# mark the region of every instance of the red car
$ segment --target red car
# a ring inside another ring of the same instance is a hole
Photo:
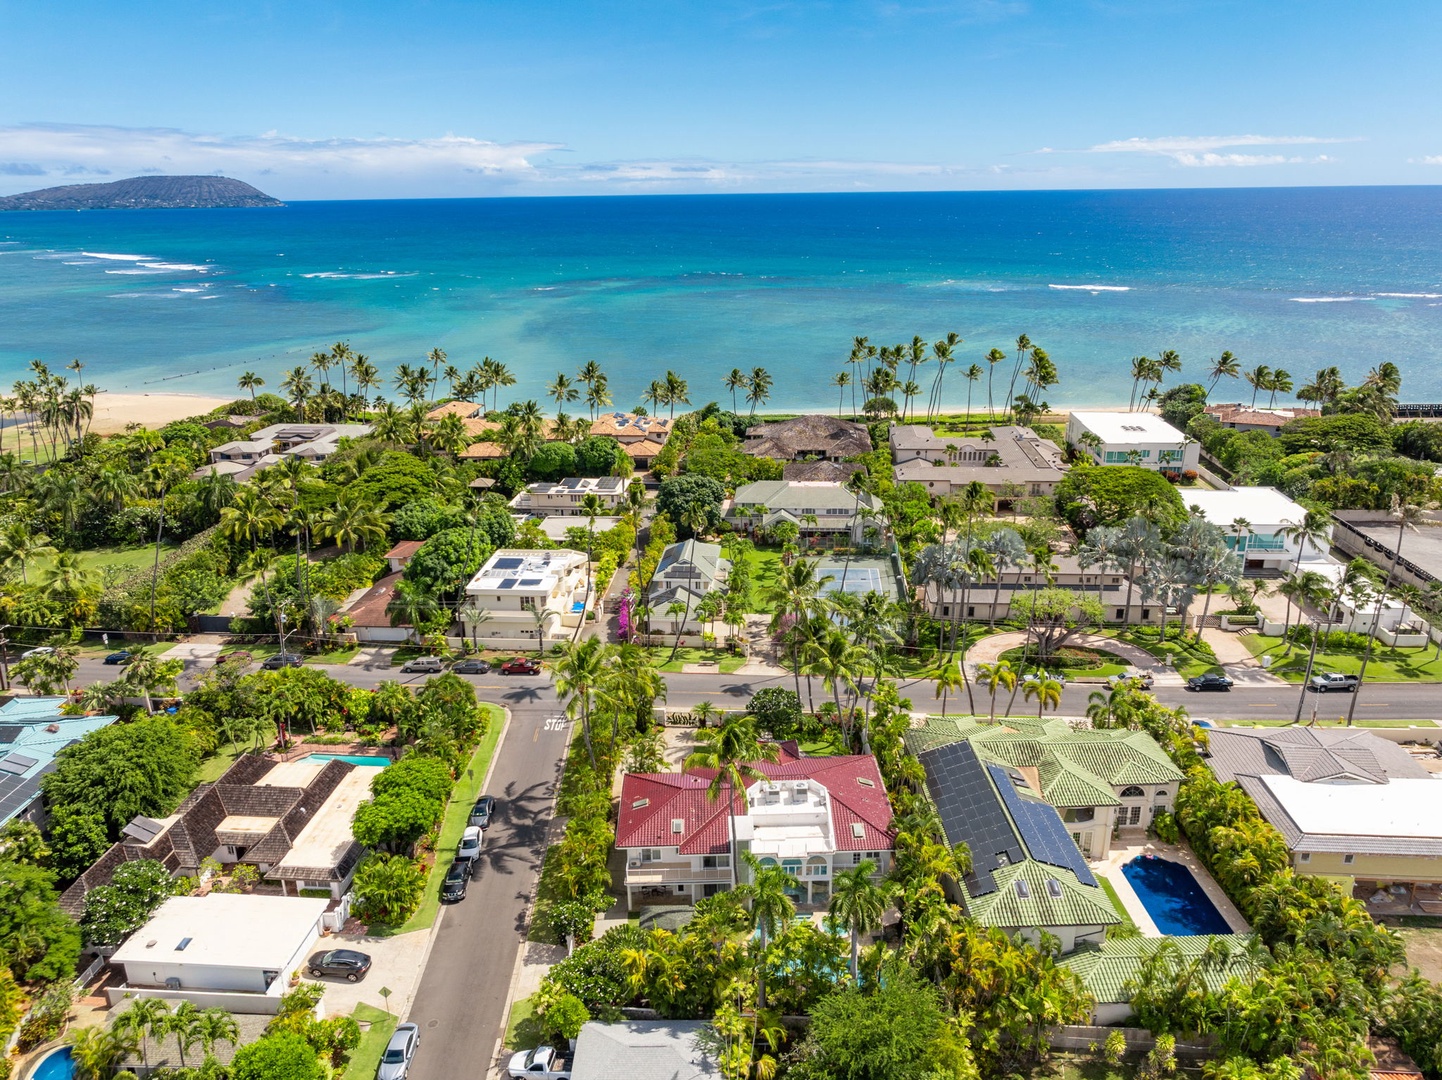
[[[498,669],[501,674],[508,675],[536,675],[541,673],[541,665],[536,659],[524,657],[517,657],[503,663]]]

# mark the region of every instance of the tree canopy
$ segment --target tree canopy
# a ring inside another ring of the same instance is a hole
[[[1159,526],[1168,535],[1186,520],[1187,514],[1183,499],[1174,486],[1157,471],[1136,466],[1109,465],[1101,466],[1078,465],[1057,485],[1056,498],[1058,510],[1075,531],[1082,535],[1094,527],[1119,525],[1135,515],[1144,516]]]

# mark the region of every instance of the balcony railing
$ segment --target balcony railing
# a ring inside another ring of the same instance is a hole
[[[694,869],[690,867],[666,866],[655,864],[628,864],[625,879],[627,885],[685,884],[690,883],[730,883],[732,871],[728,868],[716,868]]]

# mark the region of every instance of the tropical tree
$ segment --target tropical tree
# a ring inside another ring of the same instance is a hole
[[[1017,684],[1017,674],[1009,661],[1001,660],[992,663],[983,663],[978,665],[977,674],[978,683],[989,690],[991,700],[990,719],[993,723],[996,718],[996,697],[999,690],[1014,691]]]
[[[238,378],[238,388],[249,391],[254,402],[257,389],[265,385],[265,381],[262,377],[251,371],[246,371]]]
[[[396,582],[395,592],[385,608],[392,627],[410,626],[413,640],[419,640],[423,628],[432,622],[441,614],[442,608],[433,591],[423,583],[403,579]]]
[[[758,366],[754,368],[748,378],[746,399],[750,405],[750,415],[754,416],[757,407],[769,399],[773,381],[772,377],[766,369]]]
[[[766,1009],[766,976],[768,964],[767,950],[770,942],[790,924],[795,914],[795,904],[789,894],[793,879],[781,867],[774,864],[764,864],[748,849],[740,853],[750,872],[750,880],[738,890],[745,901],[749,903],[753,926],[758,935],[757,956],[758,1008]]]
[[[1024,701],[1035,697],[1038,705],[1038,719],[1042,718],[1043,712],[1048,709],[1055,710],[1060,707],[1063,689],[1063,684],[1052,675],[1042,675],[1024,682],[1023,691]]]
[[[1223,351],[1220,357],[1213,361],[1208,371],[1209,382],[1206,393],[1209,398],[1222,378],[1237,378],[1240,374],[1240,362],[1236,356],[1229,351]]]
[[[837,873],[834,878],[828,909],[829,916],[849,933],[850,941],[850,970],[853,981],[858,980],[858,967],[861,936],[879,928],[890,900],[890,892],[888,887],[874,880],[878,866],[871,860],[864,860],[853,868]]]
[[[723,386],[733,394],[733,413],[738,412],[737,391],[747,389],[749,385],[749,378],[740,368],[733,368],[723,379]],[[847,381],[851,381],[849,375]]]
[[[603,683],[611,657],[607,646],[598,638],[588,638],[583,640],[563,643],[555,666],[556,695],[564,702],[567,713],[574,717],[579,714],[588,757],[593,768],[597,765],[592,739],[591,718],[596,695]]]
[[[755,763],[774,762],[779,754],[776,744],[762,741],[754,717],[744,713],[733,713],[726,716],[716,728],[698,729],[695,736],[698,748],[687,757],[685,763],[687,768],[713,771],[713,776],[707,787],[707,800],[714,801],[726,799],[729,846],[732,857],[732,886],[739,884],[739,872],[734,856],[738,849],[735,832],[735,816],[749,812],[745,791],[749,784],[766,779],[766,773]]]

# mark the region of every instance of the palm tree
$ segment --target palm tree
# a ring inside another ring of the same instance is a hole
[[[664,377],[665,395],[665,403],[670,407],[670,416],[674,420],[674,408],[676,404],[690,404],[689,393],[687,381],[668,369]]]
[[[1330,539],[1330,516],[1322,511],[1306,510],[1300,522],[1286,521],[1276,535],[1298,546],[1292,572],[1294,576],[1300,573],[1302,558],[1309,545],[1319,548]],[[1291,618],[1292,597],[1288,594],[1283,636],[1286,640]]]
[[[957,691],[965,687],[970,694],[970,684],[964,677],[960,666],[953,657],[937,662],[931,676],[936,682],[935,696],[941,698],[941,711],[944,716],[946,712],[946,700],[948,693]],[[970,704],[970,711],[975,713],[974,700]]]
[[[989,689],[991,699],[990,720],[995,723],[996,715],[996,697],[999,689],[1014,691],[1017,681],[1016,673],[1009,661],[1001,660],[993,663],[983,663],[978,665],[977,680],[979,684]]]
[[[386,519],[379,511],[364,505],[357,497],[343,497],[322,517],[318,535],[331,538],[339,545],[343,545],[348,552],[355,552],[357,545],[366,545],[382,540],[386,535]]]
[[[1347,715],[1347,726],[1352,726],[1357,700],[1362,691],[1366,673],[1380,627],[1379,623],[1401,558],[1402,543],[1407,530],[1415,530],[1426,508],[1424,502],[1414,497],[1405,497],[1394,495],[1392,509],[1397,521],[1398,528],[1397,537],[1388,565],[1368,635],[1366,647],[1358,675],[1358,684],[1352,695]]]
[[[255,393],[257,388],[264,386],[265,381],[262,377],[251,371],[247,371],[242,374],[238,380],[238,387],[242,389],[250,392],[253,402],[255,399]]]
[[[1273,371],[1267,383],[1266,389],[1270,390],[1270,396],[1268,404],[1269,409],[1274,406],[1277,393],[1290,393],[1293,388],[1293,383],[1289,372],[1280,368]]]
[[[200,1013],[195,1022],[195,1034],[205,1054],[209,1056],[217,1042],[228,1042],[233,1048],[237,1045],[239,1037],[239,1027],[233,1016],[222,1008],[207,1008]]]
[[[1299,624],[1301,610],[1311,607],[1319,613],[1313,622],[1308,661],[1301,685],[1294,722],[1300,722],[1321,633],[1323,618],[1330,622],[1334,606],[1355,583],[1352,570],[1349,566],[1343,572],[1342,578],[1335,585],[1319,572],[1305,571],[1288,582],[1287,587],[1290,591],[1289,599],[1295,600],[1299,608]]]
[[[556,377],[546,388],[547,394],[555,400],[559,409],[566,404],[577,401],[580,396],[570,377],[563,373],[558,373]]]
[[[200,1017],[200,1010],[192,1001],[181,1001],[165,1023],[165,1034],[174,1035],[177,1041],[181,1067],[186,1068],[185,1054],[199,1039],[197,1024]]]
[[[591,728],[591,712],[596,694],[604,680],[610,659],[609,650],[599,638],[588,638],[581,641],[566,642],[560,649],[560,655],[555,664],[555,684],[557,697],[565,702],[566,711],[573,716],[579,711],[587,751],[592,767],[596,767]]]
[[[1029,680],[1023,685],[1023,696],[1025,701],[1035,697],[1038,704],[1038,717],[1039,721],[1046,709],[1058,709],[1061,703],[1063,685],[1059,680],[1049,674],[1042,677]]]
[[[772,377],[766,369],[758,366],[753,369],[748,379],[748,390],[745,398],[751,406],[750,415],[754,416],[757,406],[768,400],[773,382]]]
[[[827,912],[833,920],[847,930],[850,937],[850,971],[854,983],[858,978],[860,936],[880,928],[890,897],[888,889],[873,879],[878,866],[871,860],[864,860],[853,868],[836,873]]]
[[[613,400],[608,388],[606,376],[599,374],[588,384],[588,388],[584,399],[591,412],[591,418],[594,423],[597,411],[611,405]]]
[[[738,390],[746,389],[749,384],[749,379],[741,369],[733,367],[729,373],[723,378],[723,386],[733,394],[733,413],[738,412],[737,395]]]
[[[1267,389],[1271,376],[1271,369],[1266,365],[1260,365],[1244,373],[1243,377],[1245,382],[1254,389],[1249,408],[1255,408],[1256,398],[1259,391]]]
[[[844,411],[845,393],[846,388],[851,382],[851,374],[847,371],[843,370],[835,374],[831,380],[831,384],[839,389],[840,393],[838,408],[838,416],[842,415]],[[739,371],[739,369],[733,369],[733,371]]]
[[[140,998],[132,1000],[129,1006],[112,1024],[112,1029],[135,1038],[141,1051],[142,1061],[148,1068],[148,1039],[155,1038],[158,1042],[164,1035],[171,1013],[166,1001],[158,998]]]
[[[113,1075],[115,1067],[137,1048],[137,1040],[129,1037],[117,1024],[108,1029],[97,1026],[80,1028],[71,1035],[71,1057],[75,1065],[76,1080],[108,1080]]]
[[[766,996],[767,946],[780,930],[789,925],[795,914],[795,905],[788,892],[792,882],[791,876],[775,864],[763,864],[749,849],[741,852],[741,857],[749,868],[751,880],[739,890],[750,905],[753,926],[758,935],[758,1008],[766,1008]]]
[[[717,728],[698,729],[694,739],[701,745],[685,759],[685,768],[715,771],[707,789],[707,798],[711,802],[726,798],[733,889],[739,884],[739,869],[736,865],[737,844],[735,830],[735,819],[738,808],[742,814],[747,813],[748,803],[744,790],[750,784],[768,777],[754,762],[775,762],[779,754],[776,744],[761,741],[754,717],[738,713],[727,715]]]
[[[314,389],[314,383],[304,366],[298,366],[290,370],[281,383],[281,388],[285,390],[299,420],[305,420],[305,404]]]
[[[1208,373],[1210,380],[1207,389],[1207,395],[1209,399],[1221,378],[1237,378],[1240,374],[1240,362],[1236,356],[1229,351],[1223,351],[1220,357],[1212,363]]]
[[[433,592],[419,583],[401,579],[396,584],[395,591],[385,610],[392,627],[410,626],[414,639],[419,640],[420,635],[419,628],[439,615],[441,607]]]
[[[12,519],[0,529],[0,567],[11,572],[19,570],[23,582],[28,581],[28,565],[35,560],[54,556],[57,549],[50,544],[49,537],[42,533],[34,533],[21,521]]]

